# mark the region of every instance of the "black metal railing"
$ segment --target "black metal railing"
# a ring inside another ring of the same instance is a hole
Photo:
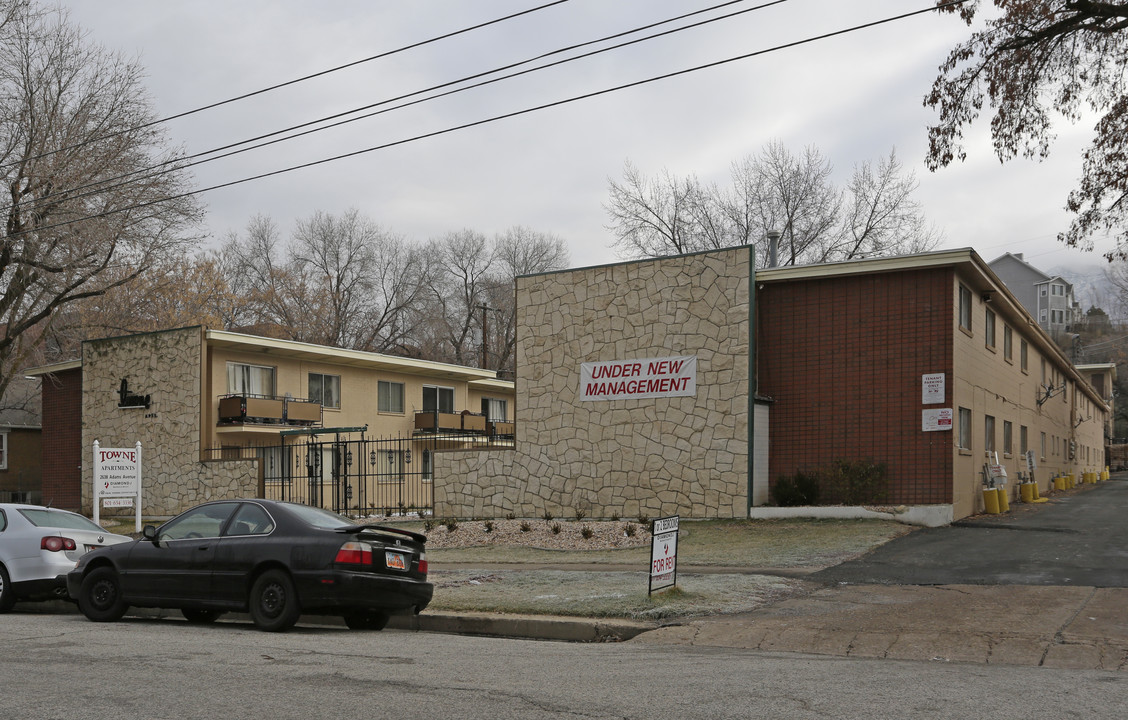
[[[346,437],[316,431],[292,436],[283,444],[227,446],[205,450],[204,460],[258,459],[261,464],[260,495],[265,498],[309,504],[354,517],[385,517],[433,513],[434,456],[445,451],[513,447],[512,439],[483,436],[473,437],[462,434],[432,434],[380,439]]]

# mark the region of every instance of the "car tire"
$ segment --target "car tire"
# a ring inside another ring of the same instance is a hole
[[[189,623],[198,624],[209,624],[215,622],[218,618],[224,614],[223,611],[210,609],[186,608],[181,610],[182,615]]]
[[[90,620],[96,622],[114,622],[122,618],[129,607],[122,596],[120,579],[116,571],[110,567],[99,567],[89,572],[83,579],[78,599],[79,610]]]
[[[292,580],[286,572],[276,569],[264,571],[253,583],[249,598],[249,613],[255,625],[262,630],[274,632],[284,631],[292,627],[297,621],[300,614],[300,605]]]
[[[347,627],[353,630],[358,630],[379,631],[385,628],[389,621],[389,614],[376,611],[365,610],[367,611],[357,611],[343,616]]]
[[[0,613],[9,612],[14,606],[16,599],[14,589],[12,588],[10,578],[4,566],[0,564]]]

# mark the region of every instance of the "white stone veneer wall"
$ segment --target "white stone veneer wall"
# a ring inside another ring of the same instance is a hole
[[[198,327],[84,342],[82,354],[83,394],[82,420],[83,424],[82,501],[84,512],[92,512],[93,443],[96,439],[103,448],[132,448],[139,440],[142,444],[142,514],[146,517],[168,517],[207,500],[256,496],[258,485],[257,461],[200,461],[203,330]],[[150,408],[118,409],[120,382],[125,377],[132,394],[152,396]],[[133,516],[133,510],[104,512]]]
[[[517,279],[516,449],[509,451],[436,454],[435,511],[438,516],[475,517],[539,517],[546,511],[557,517],[574,517],[577,510],[592,518],[679,515],[692,518],[747,516],[752,249],[740,248],[525,277]],[[578,398],[581,362],[653,358],[691,354],[699,359],[696,397],[581,402]]]

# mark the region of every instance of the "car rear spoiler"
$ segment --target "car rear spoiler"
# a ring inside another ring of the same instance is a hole
[[[348,533],[359,533],[365,530],[372,530],[398,534],[406,536],[419,543],[425,544],[426,540],[426,536],[422,534],[399,528],[375,524],[364,524],[337,528],[337,532]]]

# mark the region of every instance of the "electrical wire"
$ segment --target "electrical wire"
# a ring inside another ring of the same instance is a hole
[[[355,117],[348,116],[416,96],[491,75],[572,50],[608,41],[739,3],[746,0],[731,0],[720,4],[601,38],[573,45],[451,81],[261,135],[201,152],[170,160],[141,169],[78,186],[68,189],[68,199],[73,200],[109,191],[128,184],[193,167],[366,119],[397,110],[467,91],[661,37],[692,29],[783,3],[790,0],[773,0],[748,8],[575,56],[519,71]],[[245,145],[290,132],[295,134],[240,148]],[[299,132],[294,132],[340,118],[349,118]],[[34,200],[26,205],[29,210],[34,210],[38,203]],[[12,205],[0,206],[0,213],[12,209]],[[56,202],[52,197],[41,202]],[[88,192],[81,192],[90,188],[99,188]]]
[[[240,101],[353,67],[431,44],[565,3],[571,0],[553,0],[553,1],[531,8],[413,43],[369,57],[279,83],[260,89],[178,113],[129,128],[85,140],[77,144],[57,149],[15,162],[0,164],[0,171],[27,161],[40,159],[71,150],[82,148],[92,143],[116,137]]]
[[[947,3],[904,13],[752,52],[636,81],[466,123],[321,159],[181,193],[158,199],[35,228],[36,232],[60,227],[87,220],[144,208],[173,200],[222,189],[391,148],[545,110],[665,80],[804,45],[903,20],[963,3],[968,0],[953,0]],[[13,236],[6,233],[5,238]]]

